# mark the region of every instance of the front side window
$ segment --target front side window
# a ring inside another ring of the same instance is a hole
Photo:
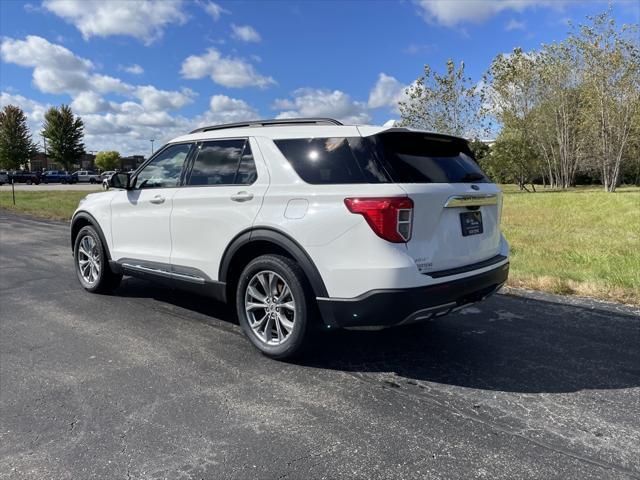
[[[179,144],[169,146],[161,152],[154,158],[138,173],[135,184],[135,188],[141,189],[158,188],[167,188],[178,187],[180,182],[180,178],[184,162],[188,154],[192,144]]]
[[[250,184],[254,182],[256,178],[255,165],[248,140],[243,139],[235,139],[204,142],[200,147],[187,183],[193,186]]]
[[[333,137],[331,138],[308,138],[275,140],[276,145],[291,164],[299,176],[306,182],[310,184],[349,184],[372,183],[385,183],[389,181],[385,173],[376,162],[370,149],[366,142],[361,137]]]

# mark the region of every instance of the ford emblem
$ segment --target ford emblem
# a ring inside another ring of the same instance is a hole
[[[472,184],[471,187],[472,189],[477,191],[478,189],[479,191],[479,186],[478,186],[474,184]]]

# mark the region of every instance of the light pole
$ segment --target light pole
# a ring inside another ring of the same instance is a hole
[[[154,152],[154,148],[153,147],[155,139],[150,139],[151,145],[151,154],[152,156]]]

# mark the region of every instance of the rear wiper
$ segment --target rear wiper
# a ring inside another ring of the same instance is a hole
[[[463,183],[468,182],[476,181],[485,179],[484,175],[481,174],[476,172],[470,172],[472,173],[467,173],[462,177],[460,178],[459,182]]]

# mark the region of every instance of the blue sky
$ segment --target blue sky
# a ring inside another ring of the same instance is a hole
[[[45,0],[44,2],[0,1],[0,102],[22,105],[38,142],[43,113],[48,106],[68,103],[84,118],[87,150],[115,149],[124,154],[148,153],[150,137],[158,145],[199,125],[280,116],[332,116],[349,122],[380,123],[399,116],[395,106],[404,88],[419,76],[425,63],[441,70],[447,58],[465,62],[468,74],[477,82],[497,53],[508,52],[518,45],[526,50],[566,37],[568,20],[579,24],[586,16],[604,10],[608,3],[535,0],[342,1],[295,2],[291,1],[229,2],[162,0],[132,1]],[[621,23],[639,23],[640,1],[618,1],[613,4],[614,17]]]

